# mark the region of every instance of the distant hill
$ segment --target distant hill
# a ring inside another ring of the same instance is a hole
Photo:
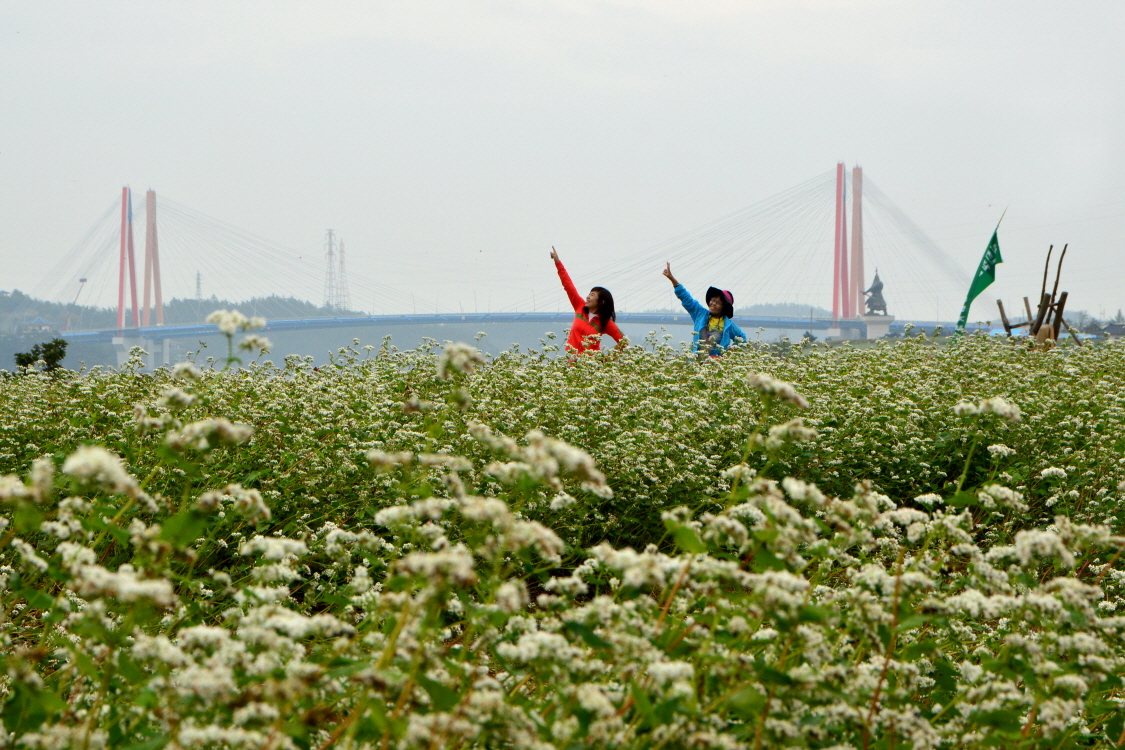
[[[204,322],[207,316],[216,309],[237,309],[247,315],[256,315],[271,320],[299,318],[344,317],[364,315],[361,311],[340,311],[318,306],[306,301],[290,297],[271,296],[238,302],[213,297],[209,299],[173,299],[165,303],[164,318],[165,325],[189,325]],[[67,304],[36,299],[18,290],[0,293],[0,335],[14,333],[19,325],[40,317],[51,323],[56,331],[67,330],[94,330],[114,328],[117,323],[117,313],[115,308]]]
[[[736,309],[736,317],[814,318],[832,318],[832,311],[812,305],[795,303],[760,303]]]
[[[799,318],[832,318],[831,311],[815,306],[796,303],[762,303],[736,308],[735,313],[735,318],[744,317]],[[636,312],[662,314],[670,311],[666,308],[661,309],[649,309]],[[677,307],[671,312],[676,313],[681,311],[681,307]]]

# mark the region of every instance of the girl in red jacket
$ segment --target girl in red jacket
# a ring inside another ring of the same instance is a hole
[[[617,342],[615,349],[624,347],[623,335],[616,325],[614,303],[611,293],[603,287],[593,287],[585,299],[580,296],[572,280],[559,259],[557,252],[552,246],[551,257],[554,261],[561,281],[575,313],[575,317],[566,344],[568,350],[580,353],[588,350],[593,351],[600,350],[601,336],[606,333]]]

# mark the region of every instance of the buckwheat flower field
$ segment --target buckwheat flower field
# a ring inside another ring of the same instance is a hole
[[[1108,748],[1125,746],[1125,537],[1117,509],[1125,492],[1125,348],[1119,341],[1041,351],[1003,340],[971,336],[940,346],[922,337],[867,348],[741,349],[700,363],[653,340],[616,354],[562,358],[554,344],[486,359],[471,346],[348,347],[319,369],[299,357],[226,369],[203,360],[150,374],[138,370],[12,374],[0,380],[0,745],[25,748],[711,748]]]

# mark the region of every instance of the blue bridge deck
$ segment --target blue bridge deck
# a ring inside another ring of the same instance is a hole
[[[489,313],[394,315],[278,320],[270,321],[265,328],[265,332],[360,327],[376,327],[462,323],[494,324],[498,323],[569,324],[575,319],[572,313]],[[110,343],[114,337],[142,338],[155,340],[212,336],[219,332],[214,324],[195,324],[183,326],[160,326],[63,333],[61,337],[71,342]],[[735,320],[748,333],[755,328],[818,331],[834,329],[865,331],[865,324],[858,320],[844,320],[737,316]],[[691,325],[691,318],[684,314],[638,313],[619,313],[617,319],[618,324],[649,325],[654,327]],[[944,321],[895,321],[890,327],[892,332],[901,332],[908,325],[927,330],[940,326],[951,332],[956,323]],[[967,330],[988,329],[982,326],[970,325]]]

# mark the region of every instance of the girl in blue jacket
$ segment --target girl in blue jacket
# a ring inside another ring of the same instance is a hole
[[[693,350],[703,356],[717,357],[738,338],[745,341],[747,337],[733,321],[733,296],[730,291],[709,287],[706,294],[707,307],[702,306],[671,273],[670,263],[666,263],[666,267],[663,273],[674,286],[674,291],[685,309],[692,318],[695,327]]]

